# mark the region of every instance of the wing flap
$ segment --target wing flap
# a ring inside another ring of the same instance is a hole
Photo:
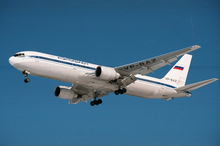
[[[210,79],[195,83],[184,86],[177,88],[175,88],[175,90],[180,91],[187,91],[188,92],[199,88],[206,85],[211,83],[219,79],[215,78],[212,78],[214,79]]]

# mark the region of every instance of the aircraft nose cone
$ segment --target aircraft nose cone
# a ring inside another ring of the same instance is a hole
[[[9,62],[13,67],[15,63],[15,56],[14,58],[13,56],[9,58]]]

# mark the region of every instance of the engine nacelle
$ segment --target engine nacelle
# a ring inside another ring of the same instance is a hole
[[[72,90],[71,91],[71,87],[63,86],[57,86],[54,91],[55,96],[63,99],[67,99],[71,100],[71,99],[79,97],[78,96],[78,94]]]
[[[110,80],[108,81],[118,79],[120,76],[120,74],[116,72],[114,68],[99,66],[98,66],[95,71],[95,73],[96,77],[97,77],[104,80]]]

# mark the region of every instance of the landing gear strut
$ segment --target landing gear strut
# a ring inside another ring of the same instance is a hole
[[[124,89],[119,89],[115,91],[115,93],[116,95],[123,94],[127,92],[126,88],[122,88]]]
[[[25,76],[23,77],[26,77],[26,79],[24,79],[25,84],[26,83],[30,82],[30,79],[28,77],[29,72],[28,71],[24,71],[21,73]]]
[[[100,99],[96,100],[95,98],[95,100],[90,102],[91,106],[98,105],[102,103],[102,100]]]

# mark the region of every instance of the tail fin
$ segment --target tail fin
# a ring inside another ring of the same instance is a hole
[[[190,65],[192,57],[192,55],[186,54],[172,67],[172,69],[164,76],[165,77],[161,79],[164,80],[167,82],[167,83],[176,87],[179,87],[184,86],[186,81]]]

